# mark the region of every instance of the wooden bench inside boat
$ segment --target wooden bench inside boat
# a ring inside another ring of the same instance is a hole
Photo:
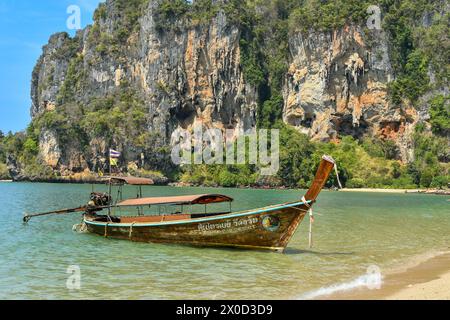
[[[162,222],[182,220],[192,219],[199,218],[208,217],[227,214],[231,213],[231,210],[226,212],[207,213],[189,214],[177,214],[169,215],[147,216],[138,216],[120,217],[120,223],[134,223],[132,222],[141,223],[147,223]]]
[[[111,216],[110,219],[106,215],[96,216],[94,221],[101,222],[106,222],[110,221],[114,223],[152,223],[172,221],[183,220],[187,220],[191,219],[209,217],[227,214],[231,213],[231,210],[226,212],[206,213],[182,214],[163,215],[141,216],[125,216],[121,217]]]
[[[94,217],[94,221],[101,222],[124,223],[128,224],[135,223],[155,223],[200,218],[227,214],[231,213],[231,203],[233,199],[227,196],[216,194],[205,194],[201,195],[176,196],[168,197],[160,197],[144,198],[130,199],[119,202],[115,207],[118,208],[138,208],[138,216],[120,216],[112,215],[109,217],[106,215],[99,215]],[[177,208],[177,212],[173,213],[162,213],[150,215],[144,215],[144,208],[150,208],[153,206],[164,206],[181,206],[181,208]],[[224,202],[230,203],[230,210],[225,212],[224,211],[211,213],[207,212],[206,206],[209,204],[220,203]],[[201,213],[183,213],[183,206],[189,206],[192,211],[192,205],[205,205],[205,212]]]
[[[181,214],[177,215],[173,215],[151,216],[147,216],[125,217],[121,217],[120,219],[120,223],[151,223],[162,222],[173,221],[191,219],[191,215],[187,214]]]

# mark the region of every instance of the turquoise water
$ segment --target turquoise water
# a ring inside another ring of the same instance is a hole
[[[169,245],[144,244],[107,239],[97,236],[72,232],[72,226],[82,220],[79,214],[35,218],[26,226],[21,223],[24,212],[36,212],[69,207],[76,207],[86,202],[91,189],[90,185],[7,183],[0,183],[0,299],[297,299],[337,284],[351,283],[364,274],[370,265],[377,265],[383,274],[396,266],[402,265],[422,254],[450,249],[450,197],[414,194],[323,192],[315,208],[317,213],[314,228],[314,249],[308,250],[308,222],[302,224],[289,246],[286,254],[220,249],[208,249]],[[144,187],[144,194],[149,196],[212,193],[224,193],[235,198],[234,209],[247,209],[299,199],[304,191],[286,190],[215,189],[160,187]],[[73,291],[66,289],[67,267],[79,265],[81,273],[81,289]],[[126,196],[135,196],[133,187]]]

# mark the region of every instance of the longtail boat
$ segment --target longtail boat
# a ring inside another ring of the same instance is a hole
[[[165,197],[142,197],[142,186],[154,183],[149,179],[126,177],[109,177],[109,193],[91,193],[91,200],[88,205],[73,209],[60,210],[52,213],[77,212],[83,212],[83,222],[75,228],[109,238],[151,243],[163,243],[210,247],[234,247],[239,248],[269,250],[283,252],[299,226],[317,199],[335,165],[334,160],[328,156],[323,156],[314,180],[310,188],[301,200],[244,211],[232,212],[231,207],[233,199],[227,196],[218,194],[211,194]],[[139,188],[138,197],[133,199],[120,200],[122,193],[121,189],[124,184],[135,185]],[[206,208],[209,204],[229,203],[229,210],[211,213]],[[117,211],[124,211],[136,207],[138,214],[134,216],[116,215]],[[117,201],[112,204],[111,186],[119,184]],[[158,208],[158,213],[146,216],[145,209]],[[204,212],[195,212],[191,209],[195,206],[200,206],[205,208]],[[49,214],[26,215],[23,221],[27,222],[31,217]],[[171,207],[175,212],[160,211],[162,207]]]

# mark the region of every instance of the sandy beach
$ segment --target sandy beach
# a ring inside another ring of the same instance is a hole
[[[387,189],[367,188],[345,188],[338,191],[343,192],[360,192],[381,193],[388,193],[405,194],[409,193],[410,194],[412,193],[429,194],[450,195],[450,190],[446,189],[442,190],[438,189]]]
[[[398,292],[386,297],[386,299],[393,300],[450,300],[450,271],[435,279],[425,283],[410,285],[406,288],[403,289]]]
[[[445,252],[412,267],[406,268],[405,270],[391,273],[384,276],[383,283],[380,289],[370,290],[363,288],[350,291],[337,293],[330,296],[323,296],[318,299],[348,300],[450,300],[450,252]]]
[[[344,188],[338,191],[343,192],[362,192],[381,193],[405,193],[414,191],[418,192],[418,190],[397,189],[385,189],[367,188]]]

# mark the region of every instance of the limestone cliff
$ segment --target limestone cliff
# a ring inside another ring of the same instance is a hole
[[[371,32],[369,36],[358,26],[349,26],[342,29],[327,33],[311,33],[306,36],[300,33],[293,35],[289,41],[291,61],[284,89],[285,102],[283,116],[285,122],[296,127],[313,138],[322,141],[337,140],[340,135],[350,135],[359,138],[365,135],[377,136],[396,141],[400,148],[402,159],[406,161],[411,159],[408,153],[411,149],[410,139],[411,131],[419,116],[411,105],[406,107],[392,104],[388,96],[388,85],[394,78],[389,55],[387,35],[381,31]],[[367,37],[371,37],[371,48],[366,43]]]
[[[222,10],[205,26],[186,26],[183,21],[178,21],[182,30],[162,31],[157,29],[154,16],[159,1],[152,1],[145,7],[134,31],[129,34],[119,53],[113,51],[111,47],[101,49],[97,37],[106,37],[116,32],[114,25],[120,17],[114,0],[110,0],[102,7],[103,15],[98,18],[93,26],[79,32],[73,40],[64,33],[54,34],[45,47],[33,73],[32,90],[32,117],[37,118],[63,104],[74,112],[82,105],[87,105],[93,99],[114,94],[124,82],[135,90],[145,106],[145,125],[136,129],[142,132],[151,132],[155,139],[152,146],[138,147],[129,143],[126,132],[123,136],[117,135],[111,139],[89,136],[89,151],[83,150],[78,141],[61,141],[56,130],[44,127],[40,135],[40,154],[45,163],[65,175],[87,169],[94,171],[104,167],[108,148],[113,147],[123,151],[123,163],[136,162],[140,164],[141,153],[145,153],[149,163],[158,166],[158,155],[154,152],[157,146],[166,146],[170,141],[171,133],[178,127],[189,128],[197,121],[202,121],[205,126],[223,128],[250,129],[256,125],[255,119],[258,97],[255,88],[246,84],[240,65],[240,31],[229,22]],[[76,83],[73,101],[61,99],[61,92],[67,84],[67,74],[74,59],[78,59],[76,73],[81,74],[83,83]]]
[[[167,170],[171,167],[167,157],[171,133],[178,128],[190,128],[200,120],[205,126],[225,129],[246,130],[256,126],[262,100],[261,88],[245,79],[241,41],[244,37],[242,28],[221,8],[205,20],[176,15],[161,25],[160,0],[131,1],[135,6],[132,14],[126,1],[108,0],[96,11],[94,24],[78,32],[74,39],[63,33],[52,35],[33,71],[31,94],[33,122],[39,127],[39,159],[63,177],[102,170],[106,167],[108,149],[112,147],[122,151],[121,167]],[[399,159],[411,161],[411,132],[418,121],[427,120],[428,114],[427,108],[419,111],[409,103],[392,103],[388,95],[388,84],[396,78],[391,62],[389,37],[384,31],[370,31],[355,23],[349,23],[345,26],[326,31],[290,32],[288,39],[288,67],[282,86],[284,102],[282,117],[283,121],[319,141],[338,141],[342,136],[349,135],[360,138],[366,135],[394,140],[400,149]],[[227,0],[218,0],[211,3],[222,4]]]

